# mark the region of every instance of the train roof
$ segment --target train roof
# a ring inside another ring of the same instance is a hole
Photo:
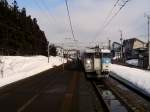
[[[104,53],[110,53],[112,52],[108,49],[101,49],[101,52]]]
[[[85,53],[95,53],[96,52],[95,49],[87,49],[86,48]],[[100,52],[103,53],[110,53],[112,52],[108,49],[100,49]]]
[[[85,53],[95,53],[95,49],[87,49],[86,48]]]

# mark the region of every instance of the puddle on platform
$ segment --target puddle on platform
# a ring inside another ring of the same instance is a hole
[[[121,104],[119,100],[116,99],[116,98],[111,91],[107,90],[103,90],[102,92],[102,96],[107,104],[110,108],[111,112],[128,112],[126,108]]]

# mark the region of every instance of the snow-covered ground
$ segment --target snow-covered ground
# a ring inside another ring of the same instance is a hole
[[[138,66],[138,59],[130,59],[132,60],[127,60],[126,63],[131,65]]]
[[[66,63],[66,60],[60,57],[52,57],[52,55],[49,59],[49,64],[48,62],[48,58],[44,56],[34,56],[30,57],[16,56],[0,56],[0,87],[16,81],[26,78],[31,76],[36,75],[36,74],[49,69],[55,66],[61,65],[63,62]]]
[[[123,78],[123,79],[127,80],[131,83],[135,85],[137,87],[142,89],[140,90],[143,90],[147,92],[149,95],[150,93],[150,71],[147,71],[134,68],[127,67],[119,65],[113,64],[111,66],[111,71],[118,75],[118,76]]]

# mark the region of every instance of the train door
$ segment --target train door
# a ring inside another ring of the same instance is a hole
[[[101,56],[99,52],[96,52],[94,58],[94,69],[98,75],[99,73],[100,75],[101,69],[101,58],[100,60]]]

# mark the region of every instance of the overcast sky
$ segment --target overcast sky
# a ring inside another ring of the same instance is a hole
[[[109,41],[107,40],[109,39],[113,41],[118,41],[119,43],[120,38],[120,34],[119,30],[123,30],[123,37],[124,39],[136,37],[145,41],[147,40],[147,20],[145,16],[144,18],[144,13],[150,14],[150,0],[130,0],[120,12],[113,20],[108,26],[103,29],[104,26],[107,21],[106,17],[107,17],[109,13],[110,15],[108,21],[115,12],[120,8],[123,3],[123,0],[120,0],[119,4],[114,9],[111,14],[110,14],[111,8],[112,10],[113,6],[117,0],[68,0],[69,7],[70,11],[70,15],[72,20],[73,28],[75,33],[75,37],[80,43],[81,44],[88,45],[92,43],[101,43]],[[70,30],[69,23],[67,15],[67,11],[65,5],[65,1],[63,0],[17,0],[18,4],[20,8],[25,7],[29,16],[29,14],[33,17],[37,18],[39,24],[41,28],[45,33],[48,40],[52,43],[64,43],[72,40],[67,39],[72,37]],[[11,1],[13,0],[8,0]]]

